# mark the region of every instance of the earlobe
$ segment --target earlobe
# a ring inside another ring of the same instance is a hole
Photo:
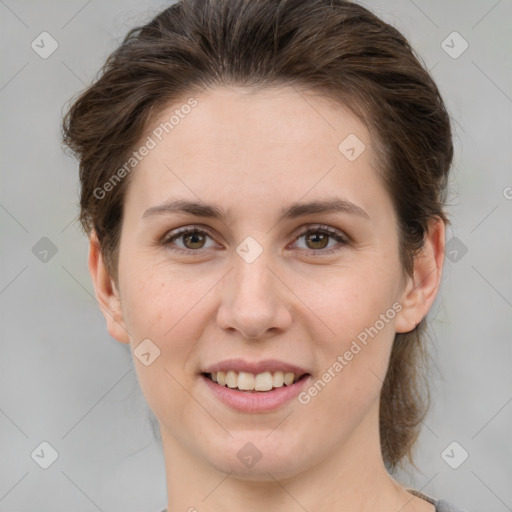
[[[402,307],[395,324],[395,330],[399,333],[405,333],[413,330],[427,314],[437,295],[441,280],[444,261],[445,243],[445,222],[437,217],[429,221],[429,229],[425,236],[424,246],[415,259],[413,276],[408,278],[400,302]]]
[[[105,266],[96,233],[93,231],[90,236],[89,243],[89,252],[88,265],[98,303],[106,321],[109,333],[113,338],[122,343],[129,343],[129,337],[124,320],[119,293]]]

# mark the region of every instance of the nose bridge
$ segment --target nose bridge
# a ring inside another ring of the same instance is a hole
[[[246,316],[262,317],[269,314],[278,298],[275,279],[268,267],[271,259],[269,255],[270,251],[264,251],[253,261],[247,260],[242,257],[237,256],[233,276],[233,300],[238,310]]]
[[[248,240],[248,247],[242,242],[233,256],[233,271],[229,273],[227,283],[222,294],[218,318],[219,325],[225,329],[234,329],[240,331],[246,338],[260,338],[267,330],[277,328],[282,329],[289,325],[290,316],[283,293],[282,285],[270,269],[272,265],[271,250],[259,250],[259,254],[255,253],[256,247],[253,241]]]
[[[249,262],[242,257],[238,257],[234,269],[235,290],[238,300],[260,301],[268,303],[272,296],[269,291],[275,283],[271,283],[273,276],[269,269],[269,250],[260,255],[253,261]]]
[[[238,301],[262,301],[267,303],[273,298],[264,296],[270,293],[270,288],[275,284],[272,278],[273,276],[268,267],[273,265],[272,261],[272,251],[269,245],[271,238],[263,233],[258,232],[257,239],[250,235],[245,237],[238,245],[233,256],[234,266],[233,279],[235,283],[235,291]]]

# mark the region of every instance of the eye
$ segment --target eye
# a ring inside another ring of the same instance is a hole
[[[321,255],[329,254],[339,251],[340,247],[332,249],[333,245],[329,246],[329,239],[333,239],[340,244],[344,245],[348,245],[349,241],[347,237],[341,232],[336,229],[326,226],[319,226],[309,227],[297,236],[297,240],[298,240],[304,237],[306,245],[310,245],[306,249],[310,248],[309,254],[322,256]]]
[[[334,240],[343,246],[349,244],[349,240],[342,232],[328,226],[319,225],[317,226],[310,226],[298,234],[296,240],[304,238],[307,245],[306,250],[309,249],[309,254],[319,256],[336,252],[341,249],[335,244],[329,247],[329,239]],[[196,226],[189,226],[167,234],[162,241],[162,244],[174,251],[189,254],[201,254],[204,250],[214,247],[205,245],[208,238],[213,239],[208,232]],[[183,247],[176,245],[175,241],[182,241]]]
[[[194,226],[190,226],[176,231],[174,231],[165,236],[162,242],[165,246],[170,246],[169,249],[179,252],[190,254],[194,252],[198,252],[203,249],[207,249],[211,247],[205,247],[205,240],[212,237],[205,231]],[[173,246],[175,240],[180,240],[183,242],[184,248]]]

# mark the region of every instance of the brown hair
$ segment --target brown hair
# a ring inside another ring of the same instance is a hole
[[[453,154],[450,120],[437,87],[401,33],[358,4],[341,0],[182,0],[166,9],[145,25],[129,31],[119,48],[108,57],[99,79],[76,99],[63,119],[63,142],[78,156],[81,187],[80,221],[86,234],[96,231],[107,269],[117,283],[117,259],[125,193],[130,181],[130,174],[99,200],[95,191],[102,187],[126,161],[154,118],[171,103],[206,89],[226,85],[246,86],[253,89],[284,85],[319,91],[349,107],[368,127],[382,157],[379,171],[398,215],[400,254],[404,275],[412,275],[414,257],[422,248],[429,220],[438,217],[449,223],[444,211],[448,174]],[[426,376],[425,323],[424,319],[412,332],[396,334],[380,401],[380,435],[383,458],[389,470],[395,470],[405,456],[412,462],[412,448],[429,405]]]

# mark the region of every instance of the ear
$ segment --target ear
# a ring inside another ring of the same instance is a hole
[[[108,273],[104,263],[96,233],[93,231],[90,237],[89,244],[89,255],[88,262],[89,270],[93,283],[98,303],[106,320],[108,332],[113,338],[122,343],[129,343],[129,336],[126,328],[122,311],[119,293],[114,282]]]
[[[445,247],[445,223],[440,217],[429,220],[429,229],[425,236],[424,246],[415,259],[413,276],[407,278],[405,287],[400,300],[403,309],[399,312],[395,325],[396,332],[405,333],[413,330],[427,314],[435,299],[440,285],[444,261]]]

